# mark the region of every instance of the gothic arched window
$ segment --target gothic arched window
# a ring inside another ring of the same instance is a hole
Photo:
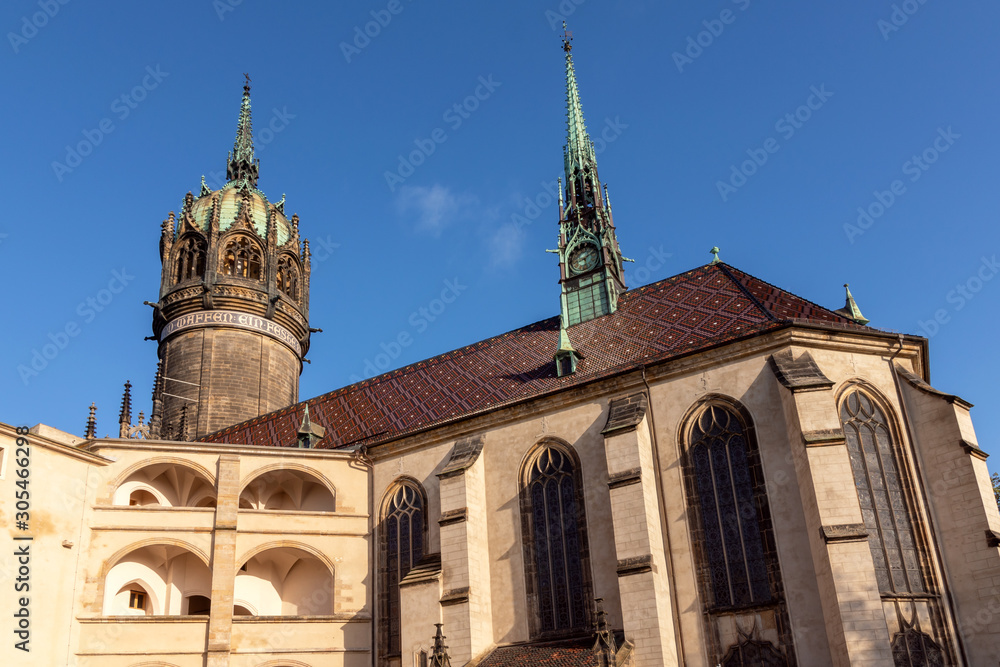
[[[906,469],[885,412],[872,397],[855,388],[842,401],[840,412],[853,474],[878,584],[890,629],[894,662],[896,666],[945,665],[949,651],[942,629],[943,621],[936,592],[926,572],[927,554],[916,528],[918,524],[911,502],[910,485],[906,483]]]
[[[400,631],[401,627],[399,583],[411,569],[424,555],[426,542],[426,500],[422,489],[414,480],[399,480],[387,496],[383,511],[380,534],[380,621],[378,625],[380,636],[380,653],[382,657],[400,655]]]
[[[547,443],[536,451],[526,462],[522,475],[521,503],[528,602],[533,635],[568,634],[590,628],[590,588],[586,523],[579,467],[575,457],[569,449],[554,443]]]
[[[712,663],[729,666],[794,664],[794,654],[785,605],[782,596],[781,579],[762,468],[751,421],[745,411],[721,399],[706,402],[692,413],[686,430],[685,481],[703,605],[710,631]],[[732,627],[741,628],[735,635]]]
[[[245,237],[237,237],[227,243],[223,255],[222,271],[225,276],[238,276],[257,280],[261,280],[262,272],[262,259],[259,247],[254,243]]]
[[[176,269],[176,282],[181,282],[185,280],[202,276],[205,270],[206,244],[204,240],[195,236],[188,236],[181,243],[177,254]]]
[[[283,256],[279,258],[277,268],[277,287],[289,297],[293,300],[298,300],[298,271],[292,259],[287,256]]]

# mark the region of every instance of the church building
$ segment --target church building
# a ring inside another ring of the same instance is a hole
[[[967,403],[930,385],[928,340],[870,327],[848,289],[844,308],[824,308],[719,260],[642,287],[628,289],[611,203],[584,120],[569,34],[565,38],[567,133],[559,202],[558,315],[300,402],[298,383],[310,342],[310,226],[257,188],[260,166],[253,150],[249,79],[245,86],[225,185],[187,194],[179,216],[171,212],[160,228],[161,285],[151,320],[158,351],[151,414],[133,416],[131,385],[126,385],[116,438],[97,438],[93,410],[82,438],[40,424],[27,431],[0,423],[0,506],[12,527],[21,469],[30,469],[30,522],[13,543],[30,555],[31,587],[11,594],[20,561],[7,559],[2,612],[8,624],[4,664],[121,667],[508,667],[516,665],[651,667],[997,665],[1000,661],[1000,518]]]

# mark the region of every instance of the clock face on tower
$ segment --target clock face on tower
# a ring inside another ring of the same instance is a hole
[[[596,247],[590,244],[585,244],[573,250],[569,257],[569,266],[574,273],[582,273],[591,269],[597,265],[599,255]]]

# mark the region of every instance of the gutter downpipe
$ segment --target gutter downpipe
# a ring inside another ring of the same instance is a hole
[[[660,471],[661,462],[655,425],[654,409],[651,389],[646,377],[646,366],[642,365],[640,369],[643,383],[645,387],[649,406],[648,412],[650,421],[651,442],[654,459],[653,473],[656,486],[660,517],[661,533],[665,551],[671,598],[675,640],[678,651],[679,665],[686,665],[682,633],[681,632],[678,602],[674,572],[673,557],[666,520],[666,509]]]

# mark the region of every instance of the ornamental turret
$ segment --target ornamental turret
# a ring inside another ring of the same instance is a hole
[[[227,158],[227,182],[218,190],[209,189],[203,178],[198,196],[188,192],[178,218],[171,212],[161,227],[160,251],[162,269],[159,299],[153,306],[153,336],[158,342],[159,363],[153,398],[154,411],[150,419],[154,439],[192,439],[297,402],[298,380],[310,339],[308,320],[310,263],[307,242],[299,239],[298,217],[286,218],[283,199],[272,204],[258,187],[259,163],[253,151],[249,76],[242,97],[234,148]]]
[[[561,304],[561,326],[566,328],[616,311],[619,294],[626,290],[622,265],[624,259],[617,241],[607,188],[603,188],[598,175],[595,149],[585,125],[572,56],[572,34],[565,30],[563,38],[566,72],[567,142],[564,150],[565,192],[560,185],[559,224],[560,228],[558,253],[560,262]]]

